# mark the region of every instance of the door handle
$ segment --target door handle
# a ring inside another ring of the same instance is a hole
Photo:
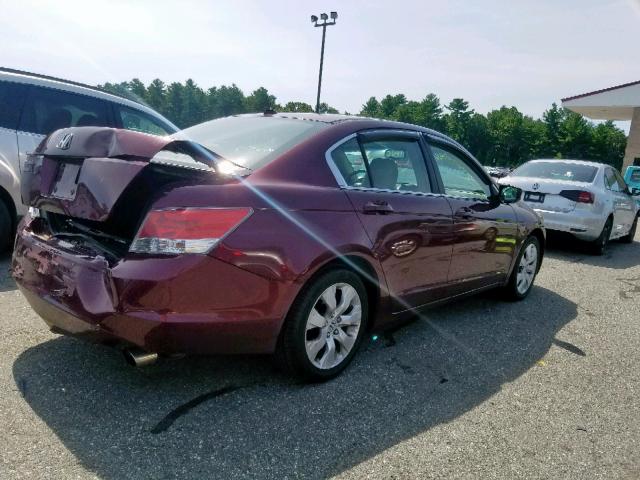
[[[364,214],[375,214],[377,213],[386,214],[394,212],[393,208],[388,202],[384,201],[371,201],[364,204],[363,209]]]
[[[461,207],[455,212],[455,216],[460,218],[467,219],[471,219],[475,217],[475,211],[468,207]]]

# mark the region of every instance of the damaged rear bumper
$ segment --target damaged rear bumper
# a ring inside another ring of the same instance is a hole
[[[152,352],[196,354],[270,353],[274,351],[280,329],[290,301],[295,294],[294,285],[260,276],[206,255],[184,255],[173,257],[127,257],[111,263],[96,250],[67,241],[53,238],[41,238],[28,227],[19,228],[12,263],[12,273],[25,298],[53,331],[97,341],[117,341]]]

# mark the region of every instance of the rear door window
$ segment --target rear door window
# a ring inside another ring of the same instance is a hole
[[[605,187],[610,190],[616,192],[621,192],[625,190],[624,182],[620,183],[616,175],[614,170],[610,168],[606,169],[604,177],[605,181]]]
[[[147,114],[138,110],[121,105],[115,105],[116,111],[116,115],[123,128],[129,130],[162,136],[172,133],[168,128],[159,121]]]
[[[37,134],[46,135],[58,129],[76,126],[109,126],[109,107],[107,102],[96,98],[55,89],[34,86],[32,87],[24,108],[19,129],[23,131]]]
[[[352,138],[332,151],[331,155],[334,164],[338,169],[347,186],[367,188],[371,187],[384,190],[428,193],[432,191],[423,154],[418,141],[413,139],[399,137],[390,139],[368,140],[362,142],[362,149],[356,138]]]
[[[24,96],[28,85],[12,82],[0,81],[0,127],[15,130],[17,129],[22,106],[24,102]]]

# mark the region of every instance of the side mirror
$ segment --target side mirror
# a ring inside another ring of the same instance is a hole
[[[499,197],[501,202],[507,204],[516,203],[521,199],[523,191],[519,188],[513,186],[505,185],[500,185]]]

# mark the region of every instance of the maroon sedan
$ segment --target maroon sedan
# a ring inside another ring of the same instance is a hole
[[[519,189],[495,185],[474,158],[463,147],[440,133],[411,125],[347,116],[269,113],[229,117],[204,123],[170,138],[108,128],[84,127],[59,130],[50,135],[27,161],[23,173],[23,200],[32,208],[19,227],[12,264],[13,275],[29,303],[55,332],[121,344],[135,363],[154,359],[159,354],[274,353],[286,369],[311,380],[335,376],[350,362],[366,332],[383,329],[407,319],[425,306],[498,286],[511,298],[522,299],[528,295],[543,257],[545,235],[540,218],[521,201]]]

